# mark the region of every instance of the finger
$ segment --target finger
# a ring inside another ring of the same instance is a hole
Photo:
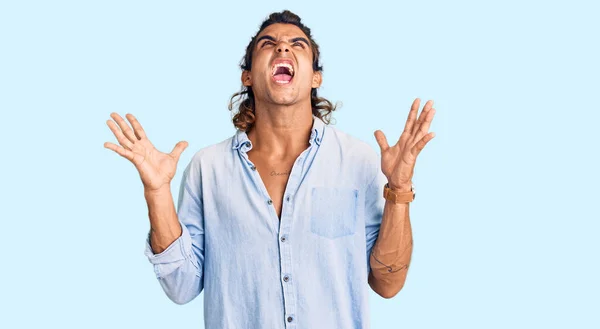
[[[141,155],[133,152],[125,148],[109,142],[106,142],[104,145],[105,147],[114,151],[123,157],[129,160],[137,167],[144,161],[144,157]]]
[[[411,133],[413,135],[417,132],[420,126],[423,122],[433,105],[433,101],[429,99],[424,106],[424,107],[419,116],[419,118],[416,123],[413,127]]]
[[[381,150],[381,152],[383,152],[389,148],[389,147],[386,136],[384,134],[381,130],[376,130],[374,134],[377,142]]]
[[[189,144],[185,141],[181,141],[177,143],[174,148],[170,154],[176,161],[178,161],[180,156],[185,149],[186,149]]]
[[[133,114],[126,114],[126,118],[128,119],[132,126],[134,130],[134,132],[137,138],[141,140],[142,139],[147,138],[144,130],[139,122],[135,117]]]
[[[124,135],[133,143],[134,143],[138,140],[132,130],[123,118],[116,113],[112,112],[110,116],[116,121]]]
[[[127,149],[131,150],[133,149],[133,145],[130,140],[129,140],[124,136],[122,132],[113,121],[109,120],[107,120],[107,124],[121,145]]]
[[[424,135],[428,133],[431,123],[436,112],[436,110],[432,108],[431,110],[427,111],[427,114],[423,122],[421,122],[414,135],[413,141],[417,141],[421,139]]]
[[[436,133],[432,132],[424,136],[415,144],[411,150],[411,152],[415,157],[418,156],[427,143],[435,137],[435,134]]]
[[[123,157],[131,161],[133,161],[134,156],[133,152],[115,144],[109,142],[105,142],[104,145],[105,148],[109,149],[114,151]]]
[[[420,107],[420,100],[421,99],[417,98],[413,101],[413,103],[409,112],[407,120],[405,126],[404,132],[411,133],[413,128],[412,128],[416,119],[419,107]]]

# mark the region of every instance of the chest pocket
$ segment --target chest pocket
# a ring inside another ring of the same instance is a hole
[[[311,194],[311,205],[310,228],[312,233],[331,239],[333,239],[354,234],[356,229],[358,198],[358,190],[349,188],[313,187]]]

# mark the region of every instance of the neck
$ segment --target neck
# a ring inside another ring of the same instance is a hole
[[[253,145],[252,151],[264,154],[269,157],[282,158],[298,155],[309,146],[309,140],[313,124],[312,109],[309,102],[308,104],[296,105],[291,106],[271,105],[267,106],[256,104],[255,113],[255,122],[253,127],[248,133],[248,137]]]

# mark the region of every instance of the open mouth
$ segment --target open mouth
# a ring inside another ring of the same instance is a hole
[[[294,75],[294,71],[293,67],[290,63],[286,62],[281,62],[275,64],[272,69],[272,75],[276,83],[285,84],[290,83]]]

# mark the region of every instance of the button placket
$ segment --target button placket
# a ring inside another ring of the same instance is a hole
[[[280,246],[281,278],[281,283],[283,288],[284,298],[284,307],[287,323],[291,326],[295,327],[295,323],[293,314],[296,310],[296,295],[295,288],[291,281],[291,272],[293,271],[291,259],[292,259],[292,254],[291,245],[288,241],[291,223],[292,205],[287,203],[283,209],[281,221],[281,242]],[[293,183],[289,187],[290,190],[294,190],[295,187]],[[294,177],[290,177],[290,181],[294,182]],[[289,193],[286,198],[286,201],[289,197]]]
[[[291,274],[293,270],[291,261],[292,257],[291,243],[282,243],[280,245],[281,277],[284,296],[284,309],[287,314],[286,321],[291,324],[294,320],[293,314],[296,310],[296,293],[294,284],[291,281]],[[289,232],[289,222],[290,224],[289,214],[286,213],[285,217],[281,218],[287,222],[283,223],[282,231]],[[287,235],[282,235],[282,241],[287,241]]]
[[[285,321],[290,325],[286,328],[294,328],[298,325],[295,316],[297,304],[297,288],[295,284],[292,280],[294,269],[292,265],[293,253],[290,237],[294,211],[295,206],[294,202],[299,185],[306,173],[306,169],[305,163],[314,156],[316,149],[313,145],[303,152],[297,159],[293,166],[285,192],[280,223],[280,269],[281,281],[284,297],[284,307]],[[315,141],[314,137],[311,141]]]

